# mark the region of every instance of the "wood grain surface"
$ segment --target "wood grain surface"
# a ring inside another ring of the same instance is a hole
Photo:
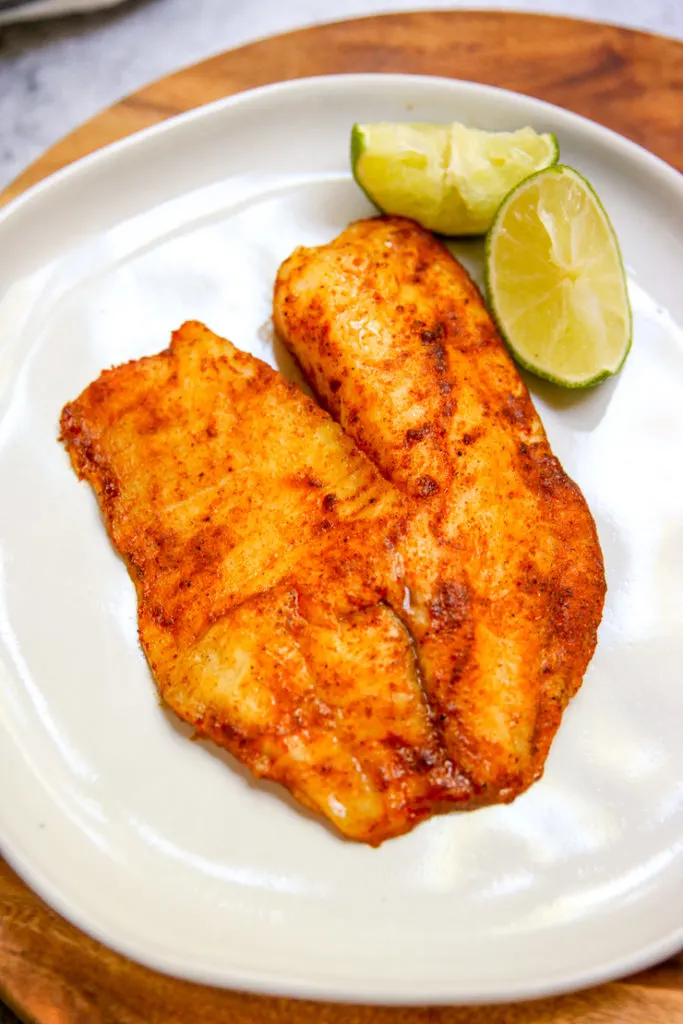
[[[439,12],[389,15],[323,25],[264,40],[221,55],[156,82],[96,116],[51,148],[13,183],[0,198],[4,202],[61,167],[109,143],[186,110],[244,90],[272,82],[322,74],[361,72],[403,72],[443,76],[484,82],[532,95],[591,117],[638,142],[683,171],[683,45],[677,41],[607,25],[534,15],[496,12]]]
[[[637,141],[678,168],[683,170],[683,45],[675,41],[609,26],[541,16],[488,12],[427,12],[376,17],[320,26],[257,42],[187,69],[151,85],[92,119],[52,148],[0,195],[0,205],[47,175],[99,147],[181,112],[230,94],[270,82],[326,73],[372,72],[412,72],[481,81],[537,96],[595,119]],[[24,1019],[45,1024],[219,1024],[552,1024],[683,1024],[683,955],[631,978],[568,996],[506,1006],[467,1008],[390,1009],[312,1003],[254,996],[208,988],[165,977],[114,954],[67,923],[33,894],[6,864],[0,861],[0,994]]]

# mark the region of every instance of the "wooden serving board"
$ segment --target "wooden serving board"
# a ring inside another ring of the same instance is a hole
[[[1,204],[55,170],[110,142],[196,106],[265,83],[313,75],[356,72],[411,72],[482,81],[539,97],[586,115],[637,141],[683,171],[683,43],[614,27],[565,19],[507,13],[463,12],[424,12],[377,17],[319,26],[269,39],[221,55],[149,86],[91,120],[49,150],[0,196]],[[199,986],[168,978],[126,960],[80,932],[44,904],[4,862],[0,861],[0,995],[26,1019],[43,1024],[195,1024],[451,1024],[683,1024],[683,955],[631,978],[568,996],[508,1006],[468,1008],[387,1009],[312,1003],[247,995]]]

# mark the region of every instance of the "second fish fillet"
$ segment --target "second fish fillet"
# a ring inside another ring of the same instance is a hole
[[[384,476],[414,502],[412,518],[400,546],[408,588],[406,612],[432,709],[451,759],[467,774],[479,803],[511,799],[539,777],[566,704],[579,687],[595,646],[605,592],[602,556],[593,519],[583,497],[554,456],[526,389],[467,273],[431,234],[403,218],[386,217],[357,222],[329,245],[295,251],[279,270],[274,293],[274,320],[278,333],[298,360],[319,399]]]
[[[61,413],[62,437],[76,472],[94,488],[112,541],[125,560],[137,591],[140,640],[162,697],[199,734],[226,748],[260,777],[282,783],[302,803],[326,816],[345,836],[374,844],[407,831],[433,812],[468,799],[469,786],[446,758],[420,684],[411,639],[400,617],[405,586],[394,546],[403,529],[407,505],[318,405],[265,364],[239,350],[198,323],[189,322],[174,334],[169,349],[105,372]]]

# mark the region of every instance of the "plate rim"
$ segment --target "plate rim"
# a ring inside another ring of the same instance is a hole
[[[351,989],[340,982],[315,981],[305,975],[285,977],[272,971],[221,970],[185,965],[177,955],[147,951],[124,939],[112,939],[84,907],[77,907],[47,871],[23,858],[17,846],[3,834],[0,852],[19,877],[45,902],[78,929],[128,959],[165,974],[192,982],[262,995],[305,998],[342,1003],[401,1006],[497,1004],[569,993],[644,969],[680,952],[683,945],[683,924],[655,942],[651,942],[636,953],[618,956],[592,969],[579,972],[562,979],[528,982],[488,989],[444,988],[412,998],[388,988],[367,990],[354,981]],[[423,82],[455,92],[514,97],[556,120],[591,134],[642,165],[649,175],[655,174],[683,197],[683,173],[636,142],[595,121],[544,100],[526,94],[482,83],[440,76],[393,73],[352,73],[314,76],[273,83],[238,92],[174,116],[115,141],[64,166],[21,193],[0,209],[0,232],[10,219],[65,181],[86,173],[92,168],[112,161],[160,136],[270,94],[290,95],[310,90],[333,89],[347,84],[370,84],[379,80],[404,85],[407,81]]]
[[[271,83],[235,93],[182,112],[109,143],[65,165],[29,187],[0,208],[0,226],[20,209],[63,181],[145,142],[197,120],[206,118],[259,96],[277,92],[284,93],[305,91],[313,85],[326,88],[348,81],[370,84],[376,80],[403,82],[408,81],[426,82],[466,91],[482,92],[486,94],[512,96],[562,118],[573,124],[601,135],[607,133],[612,143],[666,176],[671,184],[680,187],[683,173],[642,145],[601,123],[548,101],[513,90],[476,81],[438,76],[402,73],[363,72],[312,76]]]

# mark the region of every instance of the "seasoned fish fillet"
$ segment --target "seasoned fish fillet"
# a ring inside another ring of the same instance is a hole
[[[255,774],[284,784],[301,803],[326,815],[346,836],[375,844],[406,831],[434,810],[469,799],[469,785],[446,757],[422,690],[410,637],[400,617],[406,589],[396,544],[406,524],[408,503],[381,476],[326,413],[267,366],[196,323],[187,323],[175,334],[167,351],[105,372],[61,413],[62,437],[78,475],[94,487],[113,543],[126,561],[137,590],[140,640],[162,697],[178,715],[248,765]]]
[[[329,245],[296,251],[280,268],[273,297],[276,329],[301,366],[320,400],[383,475],[418,506],[399,545],[411,597],[409,618],[426,687],[449,757],[468,777],[479,802],[510,799],[539,777],[565,705],[578,688],[595,645],[605,592],[603,562],[593,519],[581,494],[554,457],[528,393],[467,273],[440,243],[410,220],[388,217],[357,222]]]

